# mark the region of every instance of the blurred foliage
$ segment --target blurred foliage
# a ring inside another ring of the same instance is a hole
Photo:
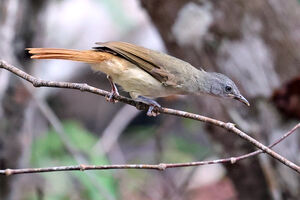
[[[104,199],[99,191],[99,187],[100,187],[107,191],[110,195],[115,197],[118,196],[118,187],[112,175],[109,171],[98,171],[80,172],[79,171],[67,173],[63,172],[53,173],[46,173],[42,174],[45,178],[45,193],[46,199],[68,199],[76,197],[80,199]],[[37,167],[72,165],[76,165],[78,164],[71,154],[67,153],[64,145],[58,135],[54,130],[51,130],[33,142],[32,148],[31,165]],[[86,130],[78,123],[74,121],[65,121],[63,124],[66,135],[71,145],[86,158],[88,163],[92,164],[103,165],[110,164],[105,156],[101,155],[90,150],[97,141],[97,138],[91,133]],[[92,179],[87,175],[84,173],[90,173]],[[27,198],[31,200],[35,198]]]
[[[171,129],[167,129],[161,132],[157,132],[159,125],[130,126],[121,137],[122,143],[126,145],[124,154],[133,155],[128,157],[128,163],[140,163],[144,162],[149,163],[159,156],[162,162],[186,162],[204,159],[210,152],[210,148],[200,144],[198,140],[194,139],[194,132],[199,132],[199,127],[193,128],[187,128],[191,126],[191,120],[182,120],[183,127],[186,131],[185,135],[178,134]],[[41,174],[44,178],[45,184],[43,185],[46,199],[74,199],[74,197],[81,199],[105,199],[104,197],[100,198],[101,193],[95,183],[106,190],[109,194],[116,198],[120,196],[117,184],[112,175],[113,171],[97,171],[81,172],[76,171],[72,172],[45,173]],[[78,164],[74,158],[67,151],[63,143],[56,132],[53,129],[34,140],[32,147],[31,165],[35,167],[74,165]],[[93,134],[86,130],[77,121],[64,121],[63,124],[68,140],[72,146],[79,153],[84,156],[89,164],[95,164],[99,165],[106,164],[110,164],[106,157],[90,150],[98,140]],[[145,184],[145,180],[150,180],[155,179],[152,172],[141,170],[129,170],[125,172],[130,180],[126,185],[127,191],[138,191],[141,185]],[[161,138],[160,140],[163,144],[163,151],[159,152],[156,146],[153,146],[156,134],[160,134]],[[30,193],[28,199],[32,200],[36,198],[36,193]],[[84,173],[92,173],[93,181]]]
[[[157,128],[156,126],[152,125],[135,125],[137,126],[132,126],[127,129],[123,135],[127,137],[123,138],[129,141],[128,142],[135,144],[139,144],[145,142],[146,142],[150,139],[153,139],[155,132],[155,131]]]
[[[196,124],[193,120],[187,119],[181,120],[183,127],[184,134],[177,130],[167,129],[161,132],[159,131],[160,127],[156,125],[146,126],[137,126],[131,127],[127,130],[123,139],[126,140],[127,146],[131,146],[136,149],[140,149],[140,151],[144,151],[140,157],[135,156],[131,162],[141,162],[141,160],[147,160],[148,164],[150,159],[152,161],[156,154],[161,154],[160,157],[162,162],[187,162],[195,160],[195,159],[200,160],[204,158],[213,153],[210,147],[199,143],[197,136],[203,131],[201,126],[196,121]],[[147,148],[146,146],[150,146],[149,143],[154,142],[156,133],[160,135],[161,139],[159,139],[163,144],[163,152],[158,152],[158,147]]]
[[[168,142],[167,147],[168,147],[164,153],[166,162],[190,162],[196,159],[201,160],[207,156],[210,152],[210,150],[208,147],[200,145],[198,141],[192,141],[186,138],[184,138],[180,136],[173,136],[168,139]]]

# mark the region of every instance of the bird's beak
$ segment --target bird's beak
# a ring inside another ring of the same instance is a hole
[[[237,96],[236,96],[233,98],[247,105],[248,106],[250,106],[250,104],[246,98],[241,95]]]

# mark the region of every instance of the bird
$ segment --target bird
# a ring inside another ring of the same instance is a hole
[[[164,53],[139,46],[129,43],[117,41],[112,41],[108,42],[97,42],[95,47],[89,50],[81,50],[50,48],[26,48],[33,59],[58,59],[78,61],[90,64],[93,70],[102,72],[106,74],[112,88],[110,94],[106,99],[111,102],[116,102],[114,97],[119,95],[116,84],[122,87],[125,91],[129,93],[132,99],[149,105],[147,116],[157,116],[154,108],[162,106],[154,100],[159,97],[164,97],[172,95],[206,94],[223,98],[230,98],[235,99],[249,106],[250,105],[246,98],[242,96],[235,83],[225,75],[217,72],[208,72],[202,69],[198,69],[187,62],[180,59]]]

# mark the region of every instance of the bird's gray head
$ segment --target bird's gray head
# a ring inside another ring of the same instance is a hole
[[[240,94],[240,92],[234,82],[226,76],[222,74],[218,73],[211,73],[207,72],[205,84],[207,89],[206,93],[207,92],[212,95],[222,97],[227,97],[235,99],[240,101],[248,106],[250,106],[249,102]]]

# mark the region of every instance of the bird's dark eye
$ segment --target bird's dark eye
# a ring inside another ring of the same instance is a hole
[[[232,91],[232,87],[230,86],[226,86],[225,89],[226,92],[231,92]]]

